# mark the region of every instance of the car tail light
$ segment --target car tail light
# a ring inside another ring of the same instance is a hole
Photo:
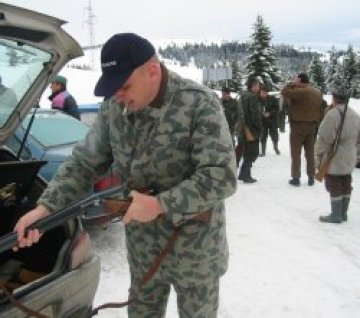
[[[94,188],[95,192],[99,192],[120,184],[120,178],[117,176],[111,174],[99,180],[95,183]]]

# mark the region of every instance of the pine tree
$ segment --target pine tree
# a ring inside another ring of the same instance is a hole
[[[228,85],[231,90],[235,92],[240,93],[242,88],[242,78],[238,62],[234,60],[232,60],[230,66],[231,66],[232,74],[232,78],[228,81]]]
[[[309,69],[309,76],[311,84],[312,84],[320,90],[320,91],[325,92],[325,79],[323,67],[319,57],[319,55],[315,54],[310,64]]]
[[[357,58],[352,46],[350,44],[344,56],[343,64],[343,68],[344,76],[343,75],[344,84],[345,88],[349,91],[350,97],[354,97],[356,94],[356,92],[354,92],[355,87],[354,87],[356,83],[355,82],[358,74],[357,65]]]
[[[338,58],[337,53],[334,47],[333,46],[330,52],[329,61],[329,62],[327,65],[325,73],[326,83],[326,91],[330,91],[332,86],[333,86],[335,80],[335,76],[338,63]]]
[[[275,54],[273,49],[270,43],[272,37],[270,29],[264,24],[263,19],[259,14],[254,25],[254,31],[252,35],[251,34],[252,41],[250,44],[250,54],[247,60],[246,70],[247,72],[247,77],[258,77],[262,79],[263,83],[270,87],[272,89],[276,88],[277,84],[281,80],[276,64]]]

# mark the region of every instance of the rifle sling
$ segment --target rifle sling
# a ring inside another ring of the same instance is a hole
[[[32,309],[27,306],[26,306],[16,299],[4,284],[0,284],[0,289],[2,289],[7,299],[17,308],[26,314],[30,317],[43,318],[50,318],[50,317]]]
[[[172,234],[164,248],[157,257],[150,268],[139,282],[139,290],[148,282],[150,281],[157,271],[165,258],[173,248],[179,236],[182,226],[174,227]],[[137,294],[135,296],[124,302],[113,302],[105,303],[93,309],[88,318],[92,317],[98,314],[99,310],[110,308],[121,308],[138,301]],[[205,223],[209,223],[211,215],[211,210],[208,210],[197,214],[190,220]],[[119,212],[122,208],[122,204],[119,210]],[[114,202],[110,203],[113,204]]]

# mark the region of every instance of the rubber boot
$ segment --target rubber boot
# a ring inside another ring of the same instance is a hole
[[[274,142],[274,150],[277,155],[280,155],[280,152],[278,148],[278,142]]]
[[[343,202],[342,219],[343,221],[347,221],[347,213],[350,201],[350,195],[345,195],[343,198]]]
[[[341,223],[343,220],[343,205],[344,207],[343,201],[343,197],[337,197],[335,198],[331,198],[331,212],[329,215],[325,216],[320,216],[319,219],[321,222],[332,223]]]
[[[263,157],[265,156],[266,148],[266,142],[261,142],[261,154],[260,152],[259,157]]]

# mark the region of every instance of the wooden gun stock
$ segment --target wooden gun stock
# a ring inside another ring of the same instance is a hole
[[[317,171],[314,176],[317,181],[322,182],[326,175],[329,169],[330,164],[331,160],[327,159],[324,163],[322,163]]]

